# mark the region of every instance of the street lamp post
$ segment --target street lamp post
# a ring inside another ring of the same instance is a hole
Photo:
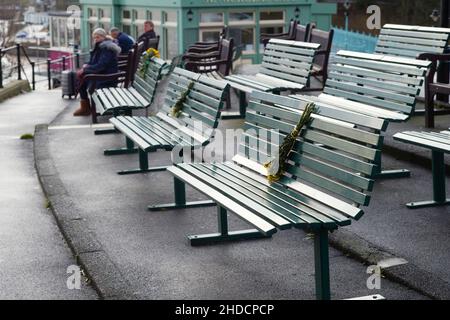
[[[348,47],[348,37],[349,17],[348,19],[349,14],[349,10],[351,6],[351,2],[350,0],[346,0],[343,5],[344,9],[345,21],[345,48],[347,51]]]

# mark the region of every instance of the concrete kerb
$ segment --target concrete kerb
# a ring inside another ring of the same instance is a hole
[[[45,194],[50,204],[50,208],[63,235],[79,264],[83,269],[90,280],[94,288],[102,299],[136,299],[135,295],[130,289],[131,287],[119,270],[108,255],[103,249],[101,244],[96,238],[95,234],[89,227],[88,222],[83,216],[66,191],[51,157],[49,152],[48,131],[48,125],[37,125],[35,130],[34,141],[34,151],[35,165],[40,183]]]
[[[409,263],[382,269],[382,274],[385,278],[403,285],[433,299],[444,300],[450,300],[450,283],[435,275],[408,262]],[[341,229],[329,235],[329,242],[331,246],[353,258],[367,265],[377,265],[380,261],[397,257],[395,255],[380,247],[362,238],[349,230]]]

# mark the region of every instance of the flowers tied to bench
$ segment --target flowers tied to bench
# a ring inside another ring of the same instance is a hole
[[[193,88],[195,84],[195,81],[191,81],[188,86],[186,90],[182,92],[180,97],[176,102],[171,108],[171,115],[178,118],[181,115],[184,104],[190,92]]]
[[[139,71],[140,74],[143,79],[145,79],[150,63],[152,59],[152,58],[157,57],[155,58],[160,58],[160,54],[159,51],[153,48],[148,48],[143,54],[143,62]]]
[[[298,122],[294,128],[284,139],[282,143],[279,147],[278,153],[276,155],[273,159],[266,162],[264,166],[267,170],[267,178],[269,182],[276,182],[281,178],[285,171],[285,164],[294,145],[303,127],[308,124],[311,118],[311,114],[316,111],[315,103],[308,103],[305,108]]]

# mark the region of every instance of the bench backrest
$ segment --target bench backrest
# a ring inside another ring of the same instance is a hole
[[[158,116],[170,121],[178,121],[179,128],[184,128],[196,133],[198,136],[197,140],[204,144],[208,143],[213,133],[213,129],[217,127],[222,107],[229,88],[228,82],[213,79],[207,76],[176,67],[170,76],[164,104]],[[171,116],[171,108],[178,100],[183,92],[185,92],[188,86],[194,80],[195,84],[189,94],[182,110],[182,114],[177,118]]]
[[[155,38],[148,39],[146,44],[145,45],[146,48],[153,48],[157,50],[158,50],[159,47],[160,37],[158,34]]]
[[[308,85],[313,60],[316,52],[320,45],[312,43],[308,43],[290,40],[271,39],[268,44],[264,52],[262,64],[259,73],[268,76],[300,84]]]
[[[296,35],[296,28],[298,24],[298,21],[294,19],[290,21],[288,31],[288,39],[295,39]]]
[[[132,83],[133,83],[135,79],[135,75],[138,68],[141,56],[143,52],[144,46],[144,42],[142,41],[134,44],[133,49],[132,68],[129,68],[130,76],[129,76],[131,84]]]
[[[295,41],[310,42],[310,37],[311,31],[314,27],[315,29],[315,24],[311,23],[306,24],[308,25],[304,25],[298,24],[296,27]]]
[[[142,67],[143,59],[142,57],[135,73],[135,78],[132,86],[138,91],[140,95],[147,99],[151,103],[153,100],[155,95],[158,82],[161,78],[161,72],[167,63],[163,60],[158,58],[153,58],[147,70],[145,77],[143,78],[138,70]]]
[[[313,193],[322,201],[321,207],[340,208],[345,215],[356,219],[360,217],[363,212],[357,206],[368,205],[370,197],[366,191],[371,191],[374,183],[372,178],[377,169],[377,164],[381,155],[381,149],[383,140],[379,133],[387,126],[386,120],[379,119],[324,105],[318,107],[317,111],[313,113],[309,125],[303,128],[297,141],[289,156],[285,174],[274,186],[287,188],[307,195]],[[289,97],[254,91],[251,95],[245,119],[245,130],[239,146],[239,153],[232,159],[237,163],[266,176],[267,172],[263,166],[269,159],[273,159],[273,154],[277,151],[285,136],[291,132],[297,123],[307,103]]]
[[[316,55],[315,60],[314,58],[314,63],[318,65],[324,69],[326,69],[328,65],[329,57],[331,50],[334,33],[334,30],[332,29],[329,31],[324,31],[319,29],[313,28],[310,33],[310,38],[309,42],[316,43],[321,45],[320,50],[321,54]]]
[[[323,93],[329,95],[342,98],[402,114],[408,117],[413,113],[417,96],[430,63],[426,61],[373,54],[369,54],[347,51],[339,51],[334,58],[333,63],[329,66],[328,77]]]
[[[375,51],[374,53],[415,58],[421,53],[429,52],[432,53],[443,53],[450,36],[450,28],[424,27],[407,25],[385,24],[381,30]]]
[[[232,38],[228,39],[224,38],[221,41],[221,43],[220,60],[227,61],[227,63],[224,63],[219,66],[217,70],[220,74],[220,75],[224,77],[229,75],[232,67],[232,58],[234,47],[234,39]]]

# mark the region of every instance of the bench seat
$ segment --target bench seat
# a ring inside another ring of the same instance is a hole
[[[119,116],[109,119],[115,129],[125,135],[126,148],[104,150],[104,155],[113,155],[139,152],[139,169],[120,171],[119,174],[129,174],[165,170],[167,166],[149,167],[148,162],[148,153],[161,149],[170,151],[176,147],[181,148],[180,152],[186,149],[191,150],[199,148],[208,144],[218,124],[221,109],[225,98],[228,93],[229,87],[226,82],[212,79],[206,76],[176,67],[170,76],[164,104],[157,114],[149,117],[139,116]],[[172,116],[171,109],[192,82],[195,82],[183,105],[182,111],[179,117]]]
[[[368,206],[370,199],[369,192],[373,189],[374,181],[372,177],[378,170],[378,164],[383,140],[379,133],[386,127],[386,121],[327,105],[319,106],[312,115],[308,125],[302,130],[293,147],[285,164],[285,172],[277,182],[269,181],[265,164],[276,156],[279,147],[296,125],[306,106],[306,102],[291,98],[254,90],[251,96],[237,153],[231,161],[208,163],[177,163],[167,169],[174,175],[174,203],[149,206],[150,210],[193,207],[186,202],[185,184],[192,186],[218,205],[218,233],[188,236],[192,246],[225,241],[270,237],[279,230],[298,228],[313,232],[315,241],[316,285],[316,294],[319,299],[330,299],[328,264],[328,233],[363,217],[363,206]],[[248,230],[228,231],[227,211],[254,227]]]
[[[95,104],[96,111],[101,115],[112,115],[116,116],[127,111],[130,115],[132,110],[139,109],[148,108],[153,101],[155,95],[158,82],[161,77],[161,71],[166,67],[166,61],[157,58],[153,58],[150,64],[145,77],[142,77],[139,72],[135,75],[133,84],[127,88],[116,88],[112,87],[108,88],[98,89],[90,96]]]
[[[393,138],[398,141],[422,147],[431,150],[432,158],[433,197],[433,200],[429,201],[417,201],[408,203],[406,207],[413,209],[438,206],[442,206],[450,204],[450,198],[446,199],[446,185],[445,181],[446,177],[446,172],[444,160],[444,154],[450,154],[450,129],[449,131],[433,132],[424,132],[408,131],[396,133]]]
[[[295,92],[300,91],[309,86],[310,76],[315,55],[320,46],[320,44],[302,42],[298,41],[275,39],[271,39],[265,49],[261,66],[257,75],[230,75],[225,78],[231,87],[239,91],[240,97],[239,101],[240,105],[240,116],[244,117],[246,101],[246,94],[250,94],[254,90],[279,94],[282,91],[290,91]]]

